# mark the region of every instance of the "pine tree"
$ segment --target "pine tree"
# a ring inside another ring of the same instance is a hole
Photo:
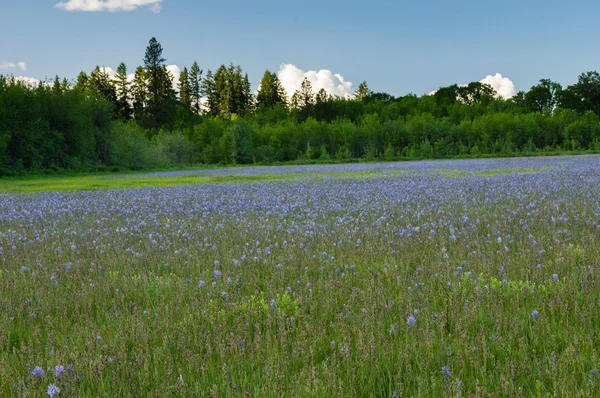
[[[328,95],[324,88],[321,88],[317,93],[315,97],[314,112],[314,117],[319,121],[325,120],[329,121],[332,117],[332,96]]]
[[[206,76],[202,81],[201,86],[201,93],[207,100],[206,102],[209,114],[213,116],[218,115],[219,99],[218,99],[215,87],[215,78],[211,70],[208,70]]]
[[[148,97],[145,115],[145,127],[150,128],[159,128],[164,126],[168,127],[172,125],[175,114],[176,97],[172,85],[173,76],[168,71],[165,64],[166,60],[162,55],[163,49],[156,39],[152,37],[146,50],[144,61],[144,69],[146,70],[147,88]]]
[[[139,124],[144,119],[144,111],[147,101],[147,90],[146,71],[140,66],[138,66],[135,72],[132,88],[133,109],[134,115]]]
[[[132,112],[130,101],[130,84],[128,81],[127,73],[127,69],[126,64],[122,63],[118,66],[115,78],[115,86],[116,94],[117,98],[116,107],[117,118],[121,120],[129,120],[131,116]]]
[[[61,88],[63,92],[65,92],[69,90],[71,86],[69,82],[66,78],[63,78],[62,82],[61,83]]]
[[[251,85],[247,74],[242,74],[241,67],[230,64],[228,68],[222,64],[214,74],[209,70],[202,83],[201,92],[207,99],[207,105],[209,109],[209,113],[214,116],[221,116],[225,118],[230,118],[233,114],[241,116],[248,114],[251,110],[252,100]]]
[[[144,67],[146,73],[150,103],[154,105],[160,101],[161,94],[162,78],[162,71],[164,64],[165,66],[166,59],[162,57],[163,48],[154,36],[150,41],[145,53],[144,62]]]
[[[315,104],[322,104],[328,102],[329,98],[324,88],[321,88],[317,93],[315,97]]]
[[[78,91],[83,92],[87,91],[88,87],[88,75],[83,71],[81,71],[78,76],[76,82],[74,89]]]
[[[214,88],[214,95],[216,103],[216,115],[220,115],[228,118],[231,114],[229,111],[232,100],[231,90],[230,89],[231,87],[228,70],[225,65],[221,65],[215,73],[214,80],[215,83]]]
[[[307,119],[312,113],[314,106],[314,95],[312,90],[312,86],[309,80],[305,77],[302,82],[300,90],[296,90],[292,98],[292,107],[298,110],[298,115],[299,121],[303,121]]]
[[[199,67],[197,62],[194,62],[191,68],[189,76],[189,83],[193,108],[196,113],[199,114],[201,110],[201,87],[202,81],[201,77],[203,72]]]
[[[252,110],[253,100],[253,96],[251,90],[251,84],[249,80],[248,74],[246,73],[242,81],[242,85],[241,102],[240,107],[241,115],[249,114]],[[241,73],[241,67],[240,70]]]
[[[53,94],[58,95],[62,94],[63,91],[61,83],[59,78],[58,75],[56,75],[53,83],[52,90]]]
[[[191,90],[189,77],[187,68],[185,66],[180,74],[179,79],[178,87],[179,91],[179,102],[187,109],[192,109],[192,94]]]
[[[111,79],[105,68],[101,68],[97,66],[92,72],[89,77],[87,86],[89,92],[100,95],[112,102],[115,105],[117,98],[113,81]]]
[[[363,101],[372,95],[373,93],[368,87],[366,81],[363,81],[363,82],[359,84],[358,88],[354,95],[354,98],[359,101]]]
[[[276,74],[268,70],[264,73],[256,98],[256,107],[272,107],[278,104],[286,104],[286,95],[285,90],[282,85]]]

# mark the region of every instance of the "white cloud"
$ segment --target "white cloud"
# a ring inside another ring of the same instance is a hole
[[[167,69],[171,74],[173,78],[173,84],[176,89],[181,72],[181,69],[176,65],[174,64],[172,65],[167,65],[166,67]]]
[[[36,87],[40,84],[40,80],[32,77],[22,76],[10,76],[9,79],[14,79],[15,82],[19,82],[31,87]]]
[[[291,64],[282,64],[277,74],[281,82],[287,93],[290,98],[296,90],[300,89],[302,81],[306,77],[312,85],[312,89],[316,94],[322,87],[329,95],[338,96],[344,98],[352,98],[354,94],[352,86],[352,82],[346,81],[342,75],[338,74],[334,74],[329,70],[310,71],[305,72]]]
[[[0,64],[0,70],[10,69],[14,69],[17,68],[22,70],[25,71],[27,70],[27,66],[25,62],[19,62],[15,63],[6,61],[1,63]]]
[[[100,70],[105,72],[109,77],[111,80],[115,80],[116,71],[109,67],[103,66],[104,67],[100,67]]]
[[[488,84],[497,92],[499,96],[505,99],[512,98],[516,92],[514,83],[507,77],[503,77],[499,72],[494,75],[487,75],[484,79],[480,80],[481,83]]]
[[[55,7],[61,9],[68,11],[86,11],[90,12],[103,11],[115,12],[122,11],[132,11],[139,7],[147,7],[151,11],[157,13],[161,10],[163,0],[67,0],[69,1],[56,3]]]

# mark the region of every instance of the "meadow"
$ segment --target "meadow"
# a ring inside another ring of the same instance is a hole
[[[0,396],[189,397],[206,396],[301,397],[506,396],[599,396],[600,336],[600,156],[581,156],[316,166],[260,167],[122,175],[0,180],[0,326]]]

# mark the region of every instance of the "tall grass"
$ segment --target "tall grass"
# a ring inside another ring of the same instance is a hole
[[[425,396],[599,396],[598,378],[600,228],[600,159],[575,157],[565,164],[548,167],[549,161],[541,158],[525,172],[480,172],[440,173],[435,167],[416,173],[310,178],[131,189],[44,193],[33,195],[0,195],[0,396],[44,396],[50,384],[58,386],[61,396],[330,396],[358,397]],[[35,366],[46,372],[41,378],[33,374]],[[488,171],[484,162],[472,167]],[[56,365],[66,369],[56,377]]]

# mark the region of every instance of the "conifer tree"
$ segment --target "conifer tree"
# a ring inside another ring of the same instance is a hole
[[[172,87],[173,76],[168,71],[165,64],[166,60],[162,55],[163,49],[156,39],[152,37],[146,50],[144,61],[144,68],[146,71],[147,89],[148,99],[145,113],[146,127],[151,128],[159,128],[165,126],[171,126],[175,115],[175,104],[176,100],[175,93]]]
[[[363,101],[372,95],[373,93],[368,87],[368,86],[365,80],[363,82],[359,84],[358,88],[354,95],[354,98],[359,101]]]
[[[88,79],[88,75],[83,71],[81,71],[78,76],[76,82],[74,89],[77,90],[81,92],[87,91]]]
[[[305,77],[302,82],[300,90],[296,90],[292,98],[292,107],[298,110],[298,116],[300,121],[306,120],[312,113],[314,105],[314,95],[312,90],[312,86],[309,80]]]
[[[122,63],[118,66],[115,78],[115,87],[117,99],[116,104],[116,108],[117,118],[121,120],[129,120],[132,112],[130,102],[131,97],[130,88],[130,84],[128,80],[127,73],[127,69],[126,64]]]
[[[206,97],[206,104],[208,109],[208,113],[215,117],[219,112],[218,108],[219,106],[219,102],[215,88],[215,79],[213,73],[208,69],[206,76],[202,81],[201,86],[201,92],[204,97]]]
[[[109,100],[114,106],[117,98],[114,84],[105,68],[101,68],[97,66],[92,72],[89,77],[87,86],[89,92],[100,95]]]
[[[197,62],[194,62],[191,68],[189,75],[189,83],[193,110],[198,114],[200,113],[201,109],[201,92],[202,78],[201,78],[203,71],[199,67]]]
[[[256,96],[256,107],[271,107],[277,104],[286,104],[286,95],[285,90],[282,85],[276,74],[267,70],[264,74],[261,80],[257,95]]]
[[[135,71],[132,88],[133,112],[136,120],[140,123],[144,117],[144,111],[147,101],[147,90],[146,71],[139,65]]]
[[[180,74],[179,79],[178,87],[179,91],[179,102],[187,109],[191,110],[192,106],[192,95],[187,67],[185,67]]]

